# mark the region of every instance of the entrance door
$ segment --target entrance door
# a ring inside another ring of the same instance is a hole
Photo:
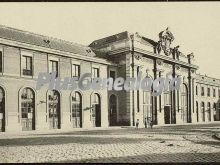
[[[75,91],[72,95],[72,122],[73,128],[78,128],[82,127],[82,98],[80,93],[76,92]]]
[[[171,122],[170,123],[171,110],[171,106],[164,106],[164,114],[165,124],[170,124]]]
[[[35,102],[34,91],[30,88],[25,88],[22,90],[21,99],[21,119],[22,129],[23,131],[27,131],[34,130],[35,128]]]
[[[92,117],[93,127],[101,127],[101,107],[100,96],[97,94],[93,94],[93,98],[92,113]]]
[[[109,113],[110,117],[109,115],[110,119],[110,126],[116,126],[117,124],[117,99],[115,95],[111,95],[110,98],[110,104]]]
[[[49,119],[49,128],[52,129],[60,129],[60,97],[59,92],[55,91],[54,89],[53,91],[49,91],[48,99]]]
[[[0,87],[0,132],[4,132],[5,130],[5,93],[3,89],[3,88]]]

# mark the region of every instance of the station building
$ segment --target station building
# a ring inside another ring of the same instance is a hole
[[[220,89],[220,80],[197,74],[198,66],[196,65],[193,53],[186,55],[178,50],[179,46],[172,47],[173,35],[168,28],[159,33],[159,41],[155,41],[135,33],[124,32],[94,41],[88,46],[78,44],[54,38],[12,28],[0,25],[0,132],[59,129],[72,130],[79,128],[104,127],[117,126],[134,126],[137,119],[139,119],[140,127],[143,127],[146,119],[152,120],[155,125],[173,124],[196,123],[220,121],[219,107]],[[154,79],[159,77],[174,76],[181,76],[182,82],[180,90],[166,92],[159,96],[155,97],[151,96],[151,92],[139,90],[129,91],[109,91],[106,89],[96,91],[88,90],[84,91],[78,90],[71,91],[67,90],[49,90],[47,85],[43,86],[40,90],[36,90],[36,84],[39,72],[43,72],[50,73],[54,71],[58,72],[56,76],[63,81],[65,77],[79,77],[84,73],[91,73],[93,78],[98,77],[104,78],[111,77],[114,79],[121,76],[125,79],[129,77],[137,77],[138,72],[142,71],[142,78],[147,77]]]

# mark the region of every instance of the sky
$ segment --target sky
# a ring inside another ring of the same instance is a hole
[[[92,3],[81,2],[73,3],[69,2],[65,3],[24,3],[0,3],[0,24],[3,25],[53,37],[81,44],[88,45],[95,40],[125,31],[133,33],[137,32],[141,35],[154,40],[158,42],[158,34],[168,26],[176,39],[172,42],[172,46],[180,45],[179,50],[186,54],[193,52],[195,57],[196,63],[199,67],[198,73],[213,77],[220,79],[220,55],[219,51],[220,43],[220,2],[159,2],[142,2],[113,2]]]

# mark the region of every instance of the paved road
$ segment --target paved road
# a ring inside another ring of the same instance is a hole
[[[142,162],[220,162],[220,140],[211,136],[216,133],[220,133],[220,124],[207,124],[209,125],[191,126],[192,125],[184,126],[160,127],[149,129],[141,129],[127,128],[108,130],[76,131],[74,132],[58,133],[57,132],[48,134],[34,134],[30,133],[21,135],[0,134],[0,163],[13,162],[94,162],[122,162],[127,163]]]

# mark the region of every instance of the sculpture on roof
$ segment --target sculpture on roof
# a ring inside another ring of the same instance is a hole
[[[161,50],[163,50],[165,54],[166,56],[167,54],[167,56],[171,54],[171,50],[170,46],[172,42],[174,39],[174,37],[172,33],[170,31],[168,26],[166,29],[166,30],[163,31],[159,33],[159,40],[157,45],[156,48],[157,53],[160,54]]]

